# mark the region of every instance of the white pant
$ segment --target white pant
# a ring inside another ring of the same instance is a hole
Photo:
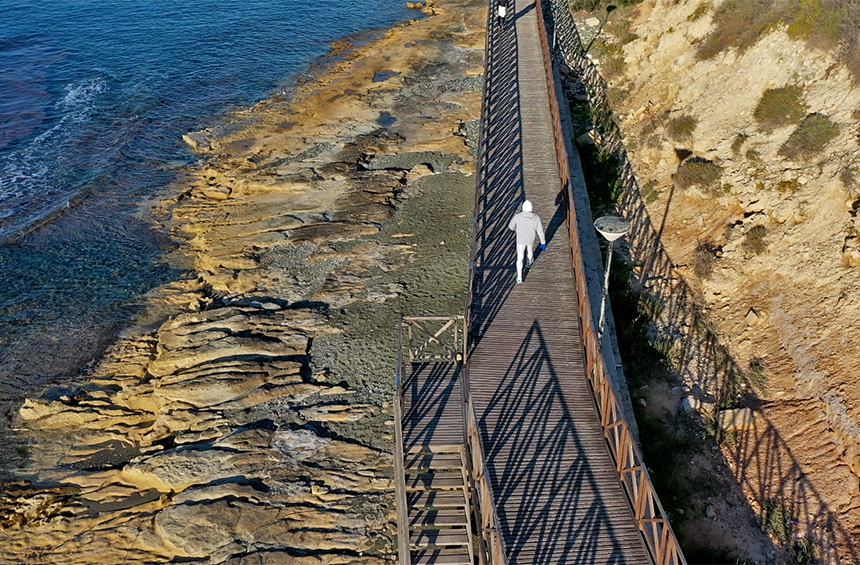
[[[527,250],[529,263],[532,263],[534,259],[533,256],[533,245],[521,244],[517,243],[517,261],[516,265],[518,278],[522,280],[522,275],[524,260],[524,255]]]

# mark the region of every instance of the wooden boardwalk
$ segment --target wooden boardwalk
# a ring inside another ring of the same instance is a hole
[[[586,376],[564,206],[554,150],[555,146],[534,1],[517,0],[513,21],[502,27],[493,19],[490,29],[478,217],[476,227],[477,244],[470,333],[473,345],[468,363],[471,393],[479,421],[482,443],[509,564],[538,564],[647,563],[651,560],[604,438],[604,433]],[[506,226],[525,198],[530,199],[544,222],[549,246],[526,275],[524,284],[515,284],[515,238]]]

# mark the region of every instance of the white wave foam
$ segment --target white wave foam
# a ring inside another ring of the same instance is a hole
[[[107,84],[103,78],[98,77],[91,79],[83,80],[66,86],[66,95],[54,106],[59,110],[67,112],[67,116],[71,115],[77,117],[81,115],[89,115],[94,107],[93,103],[99,95],[103,93],[106,88]]]
[[[74,82],[66,86],[64,96],[54,104],[54,108],[61,116],[56,124],[21,147],[0,156],[0,207],[4,212],[0,217],[0,240],[28,226],[65,205],[74,196],[72,187],[61,180],[68,160],[76,157],[69,149],[69,145],[81,134],[83,126],[90,120],[99,98],[107,89],[106,79],[97,77]]]

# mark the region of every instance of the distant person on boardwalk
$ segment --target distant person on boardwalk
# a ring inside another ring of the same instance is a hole
[[[542,252],[546,250],[546,243],[543,225],[539,216],[533,212],[533,204],[528,200],[524,200],[522,207],[522,211],[514,216],[509,224],[509,229],[516,232],[517,262],[517,283],[523,283],[523,276],[524,256],[527,251],[527,258],[524,268],[529,269],[534,259],[533,250],[535,240],[539,238]]]
[[[507,11],[506,0],[501,0],[497,6],[497,18],[498,24],[503,26],[505,22]]]

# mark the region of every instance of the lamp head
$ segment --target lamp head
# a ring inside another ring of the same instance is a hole
[[[630,225],[629,221],[618,216],[611,215],[598,218],[594,223],[595,228],[603,237],[612,242],[622,237],[629,231]]]

